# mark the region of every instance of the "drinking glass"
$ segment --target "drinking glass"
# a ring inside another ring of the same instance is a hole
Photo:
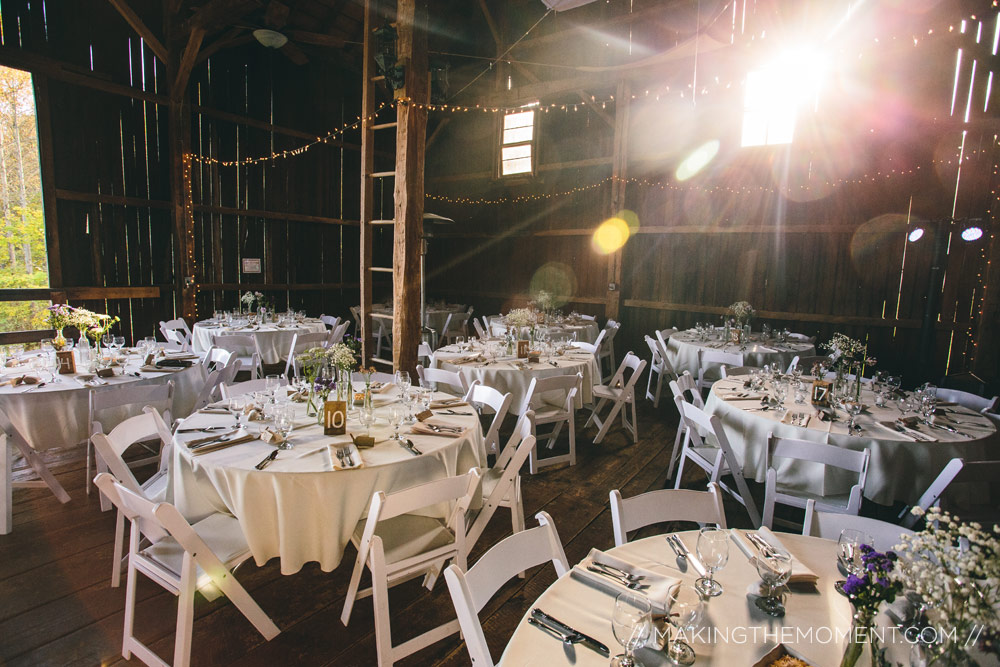
[[[410,386],[411,382],[409,374],[407,371],[396,371],[394,379],[395,383],[399,391],[400,398],[402,398],[406,388]]]
[[[636,660],[633,654],[636,649],[642,646],[647,642],[652,630],[651,611],[651,604],[643,595],[635,593],[622,593],[616,597],[612,620],[612,627],[615,638],[625,649],[625,653],[614,657],[611,664],[617,667],[642,667],[642,663]]]
[[[463,351],[465,348],[465,336],[456,336],[456,344],[459,351]]]
[[[407,385],[403,387],[403,391],[401,397],[402,403],[406,410],[406,414],[402,423],[409,425],[414,424],[416,420],[413,414],[413,407],[416,397],[416,392],[414,391],[414,387]]]
[[[755,559],[758,573],[768,590],[767,595],[758,597],[755,601],[755,605],[769,615],[777,617],[784,617],[785,611],[778,589],[788,582],[791,572],[791,558],[788,554],[777,552],[759,553]]]
[[[358,417],[361,424],[366,430],[366,435],[370,435],[370,428],[375,422],[375,414],[372,406],[363,406],[360,408]]]
[[[803,367],[799,364],[794,364],[791,369],[791,374],[794,381],[798,382],[803,374]]]
[[[113,347],[118,350],[124,349],[125,344],[125,336],[113,336]]]
[[[901,376],[890,376],[886,379],[886,383],[890,388],[894,392],[899,390],[901,386]]]
[[[863,568],[860,547],[863,544],[873,545],[874,540],[870,534],[856,529],[846,528],[841,531],[838,541],[838,563],[844,573],[857,575],[861,573]],[[844,595],[843,587],[845,581],[840,580],[835,583],[835,589]]]
[[[715,597],[721,595],[723,588],[714,578],[714,573],[724,568],[728,561],[729,553],[729,546],[728,531],[715,527],[706,527],[701,529],[697,542],[697,553],[707,571],[707,576],[697,579],[695,588],[703,595],[709,597]]]
[[[681,584],[675,587],[668,595],[667,601],[669,609],[668,621],[680,632],[692,632],[701,621],[704,611],[704,601],[702,596],[695,587]],[[668,660],[675,665],[690,665],[694,663],[696,655],[692,647],[676,634],[669,643],[666,653]]]
[[[236,396],[229,399],[229,410],[233,413],[237,420],[238,425],[240,426],[244,425],[246,418],[244,414],[247,403],[245,396]]]
[[[293,448],[289,440],[289,436],[293,429],[293,425],[294,409],[290,404],[276,406],[274,410],[274,430],[281,436],[284,441],[276,447],[283,450]]]
[[[845,403],[845,407],[850,417],[848,427],[849,432],[852,430],[861,430],[860,425],[856,422],[864,407],[862,403],[857,401],[849,401]]]
[[[805,384],[800,380],[795,382],[795,389],[794,400],[796,404],[804,404],[806,400],[807,395],[806,388]]]
[[[280,376],[275,374],[276,375],[267,375],[265,379],[265,388],[267,392],[274,396],[276,392],[280,385]]]
[[[389,418],[389,422],[393,429],[393,434],[392,439],[399,441],[402,440],[399,429],[404,416],[404,409],[400,406],[393,406],[390,411]]]

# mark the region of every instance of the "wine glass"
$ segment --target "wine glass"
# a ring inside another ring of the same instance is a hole
[[[729,554],[729,546],[728,531],[715,527],[706,527],[701,529],[697,542],[697,553],[707,571],[707,577],[701,577],[696,582],[696,588],[703,596],[714,597],[721,595],[723,588],[714,578],[714,573],[727,565]]]
[[[413,407],[416,397],[416,393],[413,386],[404,385],[401,397],[402,403],[406,409],[406,414],[402,423],[409,425],[415,423],[416,420],[413,414]]]
[[[370,428],[375,422],[376,417],[375,416],[374,409],[371,405],[365,406],[363,405],[359,411],[358,417],[360,424],[366,428],[366,435],[370,435]]]
[[[848,425],[848,431],[851,432],[853,430],[862,431],[861,426],[856,422],[864,407],[862,403],[858,401],[849,401],[845,403],[845,407],[850,417]]]
[[[404,410],[399,406],[393,406],[390,411],[389,418],[389,423],[393,428],[393,432],[392,440],[402,441],[399,429],[404,416]]]
[[[273,375],[267,375],[265,379],[265,390],[273,396],[276,392],[280,385],[280,376],[275,374]]]
[[[785,609],[778,590],[788,582],[791,574],[791,558],[788,554],[772,551],[758,554],[755,560],[758,573],[768,590],[767,595],[758,597],[755,601],[756,606],[769,615],[776,617],[781,617],[785,615]]]
[[[242,427],[245,422],[246,417],[244,414],[247,403],[245,396],[234,396],[229,399],[229,410],[233,413],[237,420],[237,425]]]
[[[841,531],[838,541],[838,563],[844,573],[857,575],[862,572],[863,566],[860,548],[862,544],[872,545],[875,541],[870,534],[856,529],[846,528]],[[846,595],[842,588],[846,581],[840,580],[835,583],[835,589],[842,594]]]
[[[668,595],[667,601],[669,608],[669,613],[667,619],[678,631],[669,643],[666,653],[668,660],[675,665],[690,665],[694,663],[696,656],[694,649],[679,637],[680,633],[691,633],[701,621],[704,611],[704,599],[695,587],[681,584],[675,587]]]
[[[636,649],[644,645],[650,636],[652,627],[651,614],[651,605],[648,599],[638,593],[621,593],[616,597],[614,610],[612,618],[612,629],[615,637],[625,650],[625,653],[614,657],[611,664],[618,667],[642,667],[642,663],[636,661],[633,654]]]
[[[290,434],[293,429],[293,409],[291,405],[280,405],[275,407],[274,414],[274,428],[276,433],[281,436],[282,442],[276,447],[283,450],[291,449],[292,445],[289,440]]]
[[[395,374],[394,381],[399,391],[400,398],[402,398],[406,388],[410,386],[411,382],[409,374],[407,371],[397,371]]]
[[[113,347],[117,350],[122,350],[125,345],[125,336],[113,336]]]

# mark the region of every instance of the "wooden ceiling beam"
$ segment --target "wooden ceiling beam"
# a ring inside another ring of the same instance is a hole
[[[573,38],[579,38],[581,33],[598,33],[609,28],[626,25],[641,21],[645,21],[657,16],[663,16],[668,10],[665,3],[659,5],[607,19],[585,23],[576,24],[569,28],[537,37],[527,37],[516,44],[515,48],[519,50],[556,43]]]
[[[191,32],[180,60],[176,75],[171,90],[171,99],[180,100],[183,96],[186,89],[191,72],[197,60],[201,45],[206,34],[206,29],[199,27],[194,27]]]
[[[209,0],[211,1],[199,8],[191,18],[184,22],[181,33],[191,33],[196,27],[204,30],[206,34],[210,34],[224,27],[229,26],[240,20],[247,14],[262,7],[263,3],[259,0]]]
[[[196,64],[201,63],[220,51],[253,42],[254,40],[253,36],[248,33],[244,34],[245,29],[240,27],[235,27],[224,33],[210,44],[200,51],[197,59]]]
[[[109,2],[118,12],[127,23],[146,43],[161,62],[166,63],[168,59],[168,52],[162,41],[148,28],[142,20],[129,5],[127,0],[109,0]]]
[[[344,48],[345,44],[345,40],[331,35],[299,30],[287,30],[285,32],[290,39],[297,42],[340,49]]]

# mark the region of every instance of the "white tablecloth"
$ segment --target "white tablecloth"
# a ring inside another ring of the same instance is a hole
[[[580,351],[569,351],[565,355],[553,357],[555,366],[549,363],[548,357],[543,357],[541,361],[529,364],[523,359],[528,368],[522,370],[515,365],[520,361],[513,357],[498,357],[497,361],[492,363],[481,361],[457,364],[449,360],[458,357],[467,357],[483,350],[479,345],[473,345],[472,351],[460,352],[455,345],[440,348],[433,354],[432,367],[459,372],[470,382],[476,380],[501,392],[512,394],[511,413],[518,414],[532,379],[561,375],[581,373],[583,377],[582,390],[577,397],[576,404],[577,408],[593,402],[593,383],[601,376],[593,355]]]
[[[895,501],[914,503],[952,457],[961,457],[973,460],[996,459],[997,436],[995,427],[985,417],[959,407],[948,407],[963,413],[954,415],[960,420],[972,422],[968,431],[973,438],[922,426],[919,430],[936,441],[915,443],[903,435],[876,425],[876,421],[894,421],[901,413],[894,407],[876,408],[870,391],[862,391],[862,402],[870,406],[858,419],[864,430],[860,436],[847,435],[847,416],[840,410],[838,422],[821,422],[814,417],[806,428],[783,423],[784,410],[759,411],[760,401],[725,401],[720,397],[744,390],[744,378],[737,377],[715,382],[705,408],[720,417],[738,459],[743,461],[744,476],[762,483],[766,480],[765,458],[767,434],[772,431],[778,436],[831,444],[857,450],[869,448],[871,455],[864,497],[887,506]],[[845,493],[853,481],[849,472],[786,460],[778,469],[781,484],[821,494]],[[810,403],[796,404],[792,395],[786,398],[785,407],[793,412],[815,412]]]
[[[551,335],[557,335],[576,334],[576,341],[581,342],[594,343],[601,329],[594,320],[574,320],[556,324],[538,326],[537,331]],[[491,335],[503,335],[507,329],[502,316],[498,315],[489,319]]]
[[[736,353],[740,352],[740,346],[733,344],[723,346],[719,340],[700,341],[694,331],[686,330],[671,335],[667,342],[667,359],[678,374],[688,371],[695,377],[698,373],[698,351],[702,349]],[[783,344],[772,340],[761,342],[758,334],[751,334],[751,341],[743,352],[745,366],[761,367],[766,364],[778,364],[782,371],[786,370],[792,359],[796,356],[804,357],[816,355],[815,347],[812,343],[790,341]]]
[[[735,545],[731,544],[728,565],[715,575],[725,590],[722,595],[708,600],[700,634],[692,633],[688,642],[697,653],[695,665],[717,665],[723,667],[751,666],[780,641],[800,652],[810,665],[826,667],[839,664],[845,648],[844,635],[851,626],[852,610],[849,601],[834,590],[834,582],[843,578],[836,569],[836,542],[817,538],[779,533],[780,540],[789,551],[820,577],[817,587],[795,588],[785,595],[786,617],[773,618],[760,612],[748,595],[749,588],[759,580],[756,571]],[[623,652],[610,627],[616,596],[580,580],[570,572],[555,582],[531,605],[605,644],[614,656]],[[503,655],[502,665],[555,667],[564,665],[606,667],[610,660],[581,645],[567,646],[528,623],[530,608],[513,635]],[[680,579],[686,584],[693,584],[697,575],[689,571],[681,573],[662,535],[625,544],[608,552],[633,564]],[[663,652],[643,647],[635,655],[647,667],[670,665]],[[678,533],[691,552],[696,552],[697,532]],[[894,647],[893,657],[905,661],[909,647],[903,644]]]
[[[158,384],[173,380],[175,385],[172,412],[175,417],[188,415],[205,381],[204,368],[196,362],[192,367],[176,372],[140,372],[140,377],[125,375],[101,380],[108,383],[95,386],[86,384],[75,375],[54,375],[55,383],[49,371],[41,371],[41,378],[46,382],[45,386],[31,389],[32,385],[7,386],[0,387],[0,407],[31,447],[37,450],[70,446],[86,441],[91,433],[88,423],[90,394],[122,385]],[[133,410],[121,409],[114,415],[103,415],[102,424],[107,432],[126,418],[140,414],[142,405]],[[24,374],[39,376],[38,372],[26,366],[5,369],[0,381]],[[136,372],[140,364],[138,357],[131,357],[124,370],[129,373]]]
[[[246,327],[239,329],[232,329],[220,326],[208,320],[196,323],[192,331],[194,353],[204,355],[212,345],[213,336],[224,335],[250,335],[255,338],[260,349],[263,364],[275,364],[287,358],[293,336],[298,333],[318,333],[327,331],[325,324],[318,320],[306,320],[296,325],[282,326],[273,323],[254,327]],[[237,354],[241,356],[253,354],[253,349],[238,350]]]
[[[386,408],[379,408],[380,422],[371,431],[379,443],[373,448],[361,450],[364,469],[333,471],[331,445],[342,447],[352,442],[349,436],[324,436],[321,427],[312,425],[292,430],[293,450],[279,452],[277,459],[261,472],[253,467],[275,448],[258,440],[193,457],[182,442],[206,436],[202,433],[179,434],[175,441],[172,477],[173,499],[182,513],[192,522],[216,511],[229,513],[238,518],[258,566],[280,556],[282,574],[294,574],[307,562],[316,561],[324,571],[333,571],[339,564],[357,522],[365,517],[374,491],[396,491],[444,477],[460,474],[486,463],[482,430],[477,417],[435,415],[435,420],[468,428],[463,434],[455,438],[406,434],[424,455],[414,456],[396,442],[385,440],[391,433],[385,418]],[[183,424],[184,428],[234,424],[232,416],[195,413]],[[363,435],[365,429],[349,418],[347,431]],[[307,422],[304,404],[299,404],[298,422]],[[408,433],[409,427],[401,426],[401,433]]]

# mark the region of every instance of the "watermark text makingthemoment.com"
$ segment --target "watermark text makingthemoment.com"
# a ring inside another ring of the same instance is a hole
[[[726,628],[704,627],[691,631],[678,630],[673,633],[657,629],[658,638],[665,639],[667,634],[676,634],[676,638],[691,643],[711,644],[720,643],[745,644],[777,643],[790,644],[806,644],[810,643],[827,644],[832,643],[843,644],[854,631],[856,641],[865,641],[868,637],[867,633],[872,632],[876,640],[883,645],[898,643],[917,644],[935,644],[947,641],[951,643],[959,641],[970,647],[978,642],[984,626],[975,626],[969,633],[969,637],[959,637],[956,629],[930,626],[903,628],[893,626],[878,627],[873,630],[863,627],[850,628],[821,626],[803,628],[794,626],[771,628],[759,626],[735,626]]]

